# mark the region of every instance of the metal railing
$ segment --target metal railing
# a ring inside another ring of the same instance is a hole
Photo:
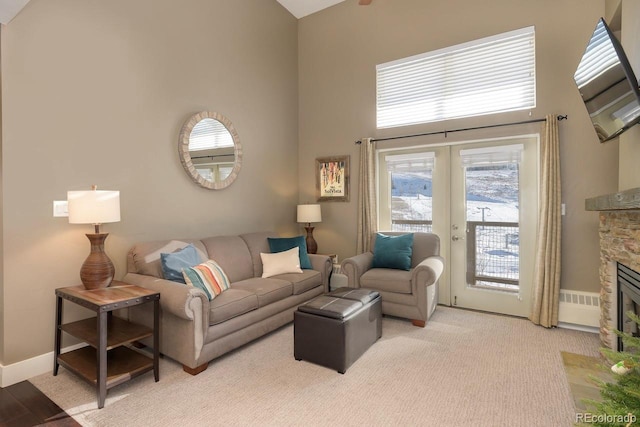
[[[519,224],[515,222],[502,222],[468,221],[466,229],[467,261],[467,283],[472,286],[514,292],[519,291]],[[392,231],[421,232],[432,232],[432,220],[397,220],[393,219],[392,224]]]
[[[519,290],[519,224],[515,222],[488,222],[468,221],[466,237],[467,243],[467,283],[472,286],[515,292]]]
[[[392,231],[424,232],[431,233],[432,231],[432,220],[404,220],[392,219]]]

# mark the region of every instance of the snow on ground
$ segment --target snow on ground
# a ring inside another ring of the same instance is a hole
[[[506,222],[517,223],[519,219],[517,171],[513,169],[497,170],[480,170],[467,170],[466,220],[470,222]],[[478,227],[476,237],[476,275],[514,279],[519,278],[519,235],[516,227]],[[392,216],[394,220],[432,220],[433,204],[431,174],[394,174],[394,187],[392,201]]]

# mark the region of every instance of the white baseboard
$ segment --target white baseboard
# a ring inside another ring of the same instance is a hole
[[[586,330],[592,332],[594,329],[599,331],[600,321],[599,293],[586,292],[567,290],[561,290],[558,317],[559,323],[570,329]],[[573,324],[573,328],[568,326]]]
[[[590,326],[579,325],[570,323],[560,322],[559,321],[558,327],[561,328],[586,332],[597,334],[599,334],[599,328]]]
[[[6,387],[28,379],[48,372],[53,373],[54,351],[6,366],[0,365],[0,387]],[[86,343],[81,343],[62,349],[62,353],[70,351],[86,346]]]

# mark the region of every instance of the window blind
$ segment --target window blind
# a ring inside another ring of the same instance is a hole
[[[423,153],[404,154],[396,155],[389,155],[385,156],[385,161],[387,169],[390,173],[395,172],[412,172],[432,170],[434,166],[435,153],[431,152],[427,152]]]
[[[378,65],[376,69],[377,83],[377,128],[383,128],[438,121],[447,119],[532,108],[536,105],[535,82],[535,31],[533,26],[522,29]]]
[[[232,137],[230,133],[222,123],[216,120],[209,118],[205,118],[197,123],[193,128],[189,138],[189,150],[193,151],[229,147],[233,147],[234,145]]]
[[[484,166],[514,163],[520,163],[522,156],[522,152],[524,148],[524,144],[514,144],[512,145],[496,146],[492,147],[469,149],[464,149],[460,150],[461,163],[463,167]]]

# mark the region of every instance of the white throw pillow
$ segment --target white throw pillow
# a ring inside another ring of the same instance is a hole
[[[303,273],[302,269],[300,268],[299,247],[295,247],[286,251],[275,253],[260,253],[263,266],[263,270],[262,279],[281,274],[290,273]]]

